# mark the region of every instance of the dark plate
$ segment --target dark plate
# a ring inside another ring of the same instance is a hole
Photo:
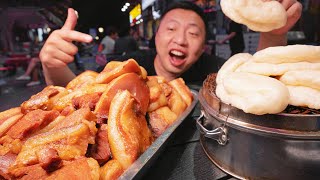
[[[187,116],[191,113],[198,101],[198,92],[194,90],[191,90],[191,91],[193,95],[193,101],[191,105],[178,117],[177,121],[164,131],[162,135],[158,137],[144,153],[118,178],[123,180],[132,179],[139,179],[147,170],[150,166],[158,157],[164,148],[166,144],[167,141],[171,135],[181,123],[185,120]]]

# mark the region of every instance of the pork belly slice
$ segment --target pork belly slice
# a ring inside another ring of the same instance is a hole
[[[82,108],[73,112],[70,112],[71,114],[67,116],[60,115],[53,121],[45,127],[37,132],[35,133],[37,134],[46,133],[44,132],[53,131],[59,129],[76,125],[81,123],[84,121],[89,121],[96,122],[96,120],[97,120],[95,116],[89,109],[90,108]]]
[[[34,132],[42,128],[48,124],[56,118],[59,114],[59,112],[54,110],[50,111],[44,111],[40,109],[36,109],[38,110],[31,111],[24,116],[15,124],[8,130],[7,135],[15,139],[22,139],[30,135]]]
[[[10,128],[17,122],[19,121],[19,119],[23,117],[23,112],[22,114],[21,109],[20,107],[17,107],[6,110],[2,112],[0,112],[0,137],[2,137],[8,130]]]
[[[167,98],[168,102],[168,106],[170,109],[171,110],[178,116],[183,113],[188,106],[187,105],[178,92],[174,89],[172,89],[171,93]]]
[[[13,108],[0,112],[0,125],[4,122],[9,118],[18,114],[21,114],[21,109],[20,107],[17,107]]]
[[[72,99],[78,97],[88,94],[90,94],[98,92],[102,93],[103,92],[106,90],[107,86],[106,84],[91,84],[78,89],[76,89],[68,94],[60,98],[56,101],[55,101],[53,109],[55,109],[59,111],[61,111],[65,108],[70,105],[72,105]]]
[[[91,158],[86,158],[82,157],[80,158],[75,160],[64,164],[62,168],[58,170],[51,173],[47,180],[60,180],[58,179],[65,180],[99,180],[99,169],[100,169],[99,165],[96,160],[95,160]]]
[[[118,179],[124,171],[124,170],[118,160],[113,159],[109,161],[106,164],[100,168],[100,180],[107,180]]]
[[[96,104],[99,100],[102,93],[103,92],[94,92],[96,93],[82,95],[82,96],[74,98],[72,100],[73,107],[76,109],[85,108],[89,108],[93,111],[95,108]]]
[[[147,125],[146,121],[145,116],[139,113],[134,109],[137,108],[137,103],[133,96],[131,95],[129,91],[125,90],[123,91],[119,91],[113,99],[111,103],[108,122],[108,137],[112,154],[114,159],[118,160],[124,169],[126,169],[149,147],[153,140],[151,132]]]
[[[0,128],[0,137],[1,137],[15,124],[23,117],[23,114],[21,113],[19,114],[17,114],[7,119],[3,122],[1,123]]]
[[[37,156],[39,160],[39,163],[44,170],[49,173],[54,171],[61,167],[62,165],[62,161],[58,154],[58,153],[55,149],[51,148],[46,148],[48,149],[41,149],[40,151],[36,152]]]
[[[110,82],[114,79],[126,73],[137,73],[138,75],[142,75],[142,72],[138,63],[133,59],[129,59],[129,60],[123,62],[113,63],[108,63],[105,67],[103,71],[99,73],[99,74],[96,78],[96,83],[106,84]]]
[[[72,90],[79,89],[84,87],[95,83],[95,79],[98,74],[98,73],[93,71],[87,70],[76,77],[71,81],[67,84],[66,88]]]
[[[69,105],[67,106],[61,111],[60,115],[65,116],[67,116],[71,114],[75,111],[76,111],[76,110],[73,105]]]
[[[23,142],[19,139],[14,139],[7,135],[6,135],[0,138],[0,155],[4,155],[10,152],[16,154],[18,154],[21,150],[21,149]]]
[[[144,80],[139,76],[135,73],[126,73],[124,74],[119,76],[114,79],[109,83],[107,88],[106,90],[102,95],[96,106],[96,108],[94,112],[98,118],[107,118],[109,113],[110,105],[112,100],[118,91],[122,90],[128,90],[134,97],[137,101],[137,105],[140,106],[136,109],[138,110],[144,115],[146,114],[149,102],[149,89]]]
[[[168,91],[163,91],[162,87],[161,86],[158,81],[158,79],[154,77],[149,77],[148,75],[148,79],[147,84],[149,88],[150,92],[149,99],[150,97],[150,102],[148,108],[148,112],[154,111],[155,110],[159,108],[167,105],[168,104],[167,99],[165,93]]]
[[[39,163],[39,158],[36,152],[40,152],[43,149],[52,149],[56,150],[59,156],[63,160],[70,160],[85,155],[89,143],[94,145],[94,140],[97,130],[94,122],[87,121],[80,124],[69,127],[56,130],[36,135],[26,140],[12,168],[21,167],[34,164]]]
[[[53,106],[52,102],[53,103],[50,99],[55,96],[59,94],[59,93],[63,94],[63,95],[67,93],[67,91],[65,88],[57,86],[51,86],[48,86],[45,88],[40,92],[32,96],[31,97],[30,99],[22,103],[20,107],[21,107],[21,110],[24,114],[33,110],[40,109],[47,110],[51,110]]]
[[[108,137],[107,130],[107,124],[103,124],[99,129],[96,136],[96,144],[92,145],[92,147],[88,155],[96,160],[97,160],[100,165],[105,163],[106,162],[111,158],[111,154]]]
[[[177,91],[183,100],[187,105],[188,106],[190,106],[193,100],[193,96],[188,86],[186,86],[185,82],[182,78],[179,78],[175,79],[169,82],[169,84],[171,87]]]
[[[30,180],[36,180],[45,179],[48,177],[48,173],[39,165],[41,164],[35,164],[30,166],[17,168],[9,171],[9,175],[10,175],[12,179]]]
[[[52,129],[52,130],[56,130],[59,129],[76,125],[81,123],[84,121],[89,121],[96,122],[96,116],[91,112],[89,108],[82,108],[78,110],[77,110],[68,116],[67,116],[59,123],[55,125]]]
[[[177,115],[173,112],[170,110],[168,106],[165,106],[148,113],[149,117],[149,123],[151,127],[152,132],[154,137],[158,137],[177,119]]]
[[[0,179],[10,179],[10,177],[8,173],[8,169],[11,164],[13,164],[17,156],[16,154],[12,153],[9,152],[4,155],[0,156]]]

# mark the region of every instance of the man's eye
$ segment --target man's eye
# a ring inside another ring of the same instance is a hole
[[[167,27],[167,30],[170,31],[174,31],[176,29],[173,27]]]
[[[189,32],[190,35],[196,37],[200,36],[199,35],[198,33],[193,32]]]

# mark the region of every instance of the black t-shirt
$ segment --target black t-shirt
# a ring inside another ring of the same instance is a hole
[[[181,76],[187,84],[203,85],[202,84],[202,83],[210,73],[217,72],[223,64],[225,60],[221,58],[203,53],[197,62],[191,66],[192,67],[185,72],[181,75]],[[140,65],[145,68],[149,76],[150,75],[156,75],[156,72],[154,66],[154,60],[156,55],[156,51],[154,50],[142,50],[140,51],[134,52],[120,57],[117,60],[123,61],[131,58],[135,59],[138,63]]]
[[[234,37],[229,40],[230,42],[230,47],[231,51],[238,50],[239,50],[243,51],[245,47],[244,42],[243,34],[242,29],[242,25],[237,23],[233,21],[231,21],[229,25],[228,34],[232,33],[230,32],[234,32],[237,34]]]

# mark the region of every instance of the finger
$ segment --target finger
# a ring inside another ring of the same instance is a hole
[[[297,22],[301,15],[302,9],[302,5],[299,3],[297,2],[293,4],[287,11],[288,20],[287,25],[289,25],[289,27],[291,27]]]
[[[72,62],[73,60],[73,55],[68,54],[64,52],[66,50],[62,50],[57,47],[54,43],[50,43],[50,44],[44,46],[41,51],[39,56],[42,63],[46,64],[47,65],[53,65],[57,63],[56,61],[60,61],[66,64]],[[55,62],[54,60],[52,59],[55,59]]]
[[[62,61],[59,60],[61,59],[53,58],[51,59],[52,61],[48,63],[46,63],[46,67],[51,68],[58,68],[67,66],[68,63],[66,63]]]
[[[287,22],[285,26],[279,29],[274,30],[273,33],[277,34],[281,34],[285,33],[293,27],[296,22],[297,22],[301,15],[302,7],[300,3],[297,2],[291,6],[287,11],[287,18],[288,16]]]
[[[291,6],[297,2],[296,0],[283,0],[279,3],[281,3],[285,10],[288,10]]]
[[[61,41],[61,42],[58,43],[60,44],[56,44],[56,48],[60,51],[61,51],[71,56],[74,56],[78,51],[78,50],[77,46],[76,46],[70,42],[65,41]]]
[[[57,60],[58,61],[65,63],[63,64],[68,64],[72,62],[73,62],[74,58],[74,56],[66,53],[66,52],[59,50],[58,49],[52,58]],[[54,62],[53,60],[52,62]]]
[[[91,35],[76,31],[64,30],[58,32],[60,37],[65,40],[70,42],[73,41],[88,43],[90,43],[93,39]]]
[[[70,8],[68,8],[68,15],[64,25],[63,25],[62,29],[70,30],[74,30],[75,27],[77,23],[77,16],[74,9]]]

